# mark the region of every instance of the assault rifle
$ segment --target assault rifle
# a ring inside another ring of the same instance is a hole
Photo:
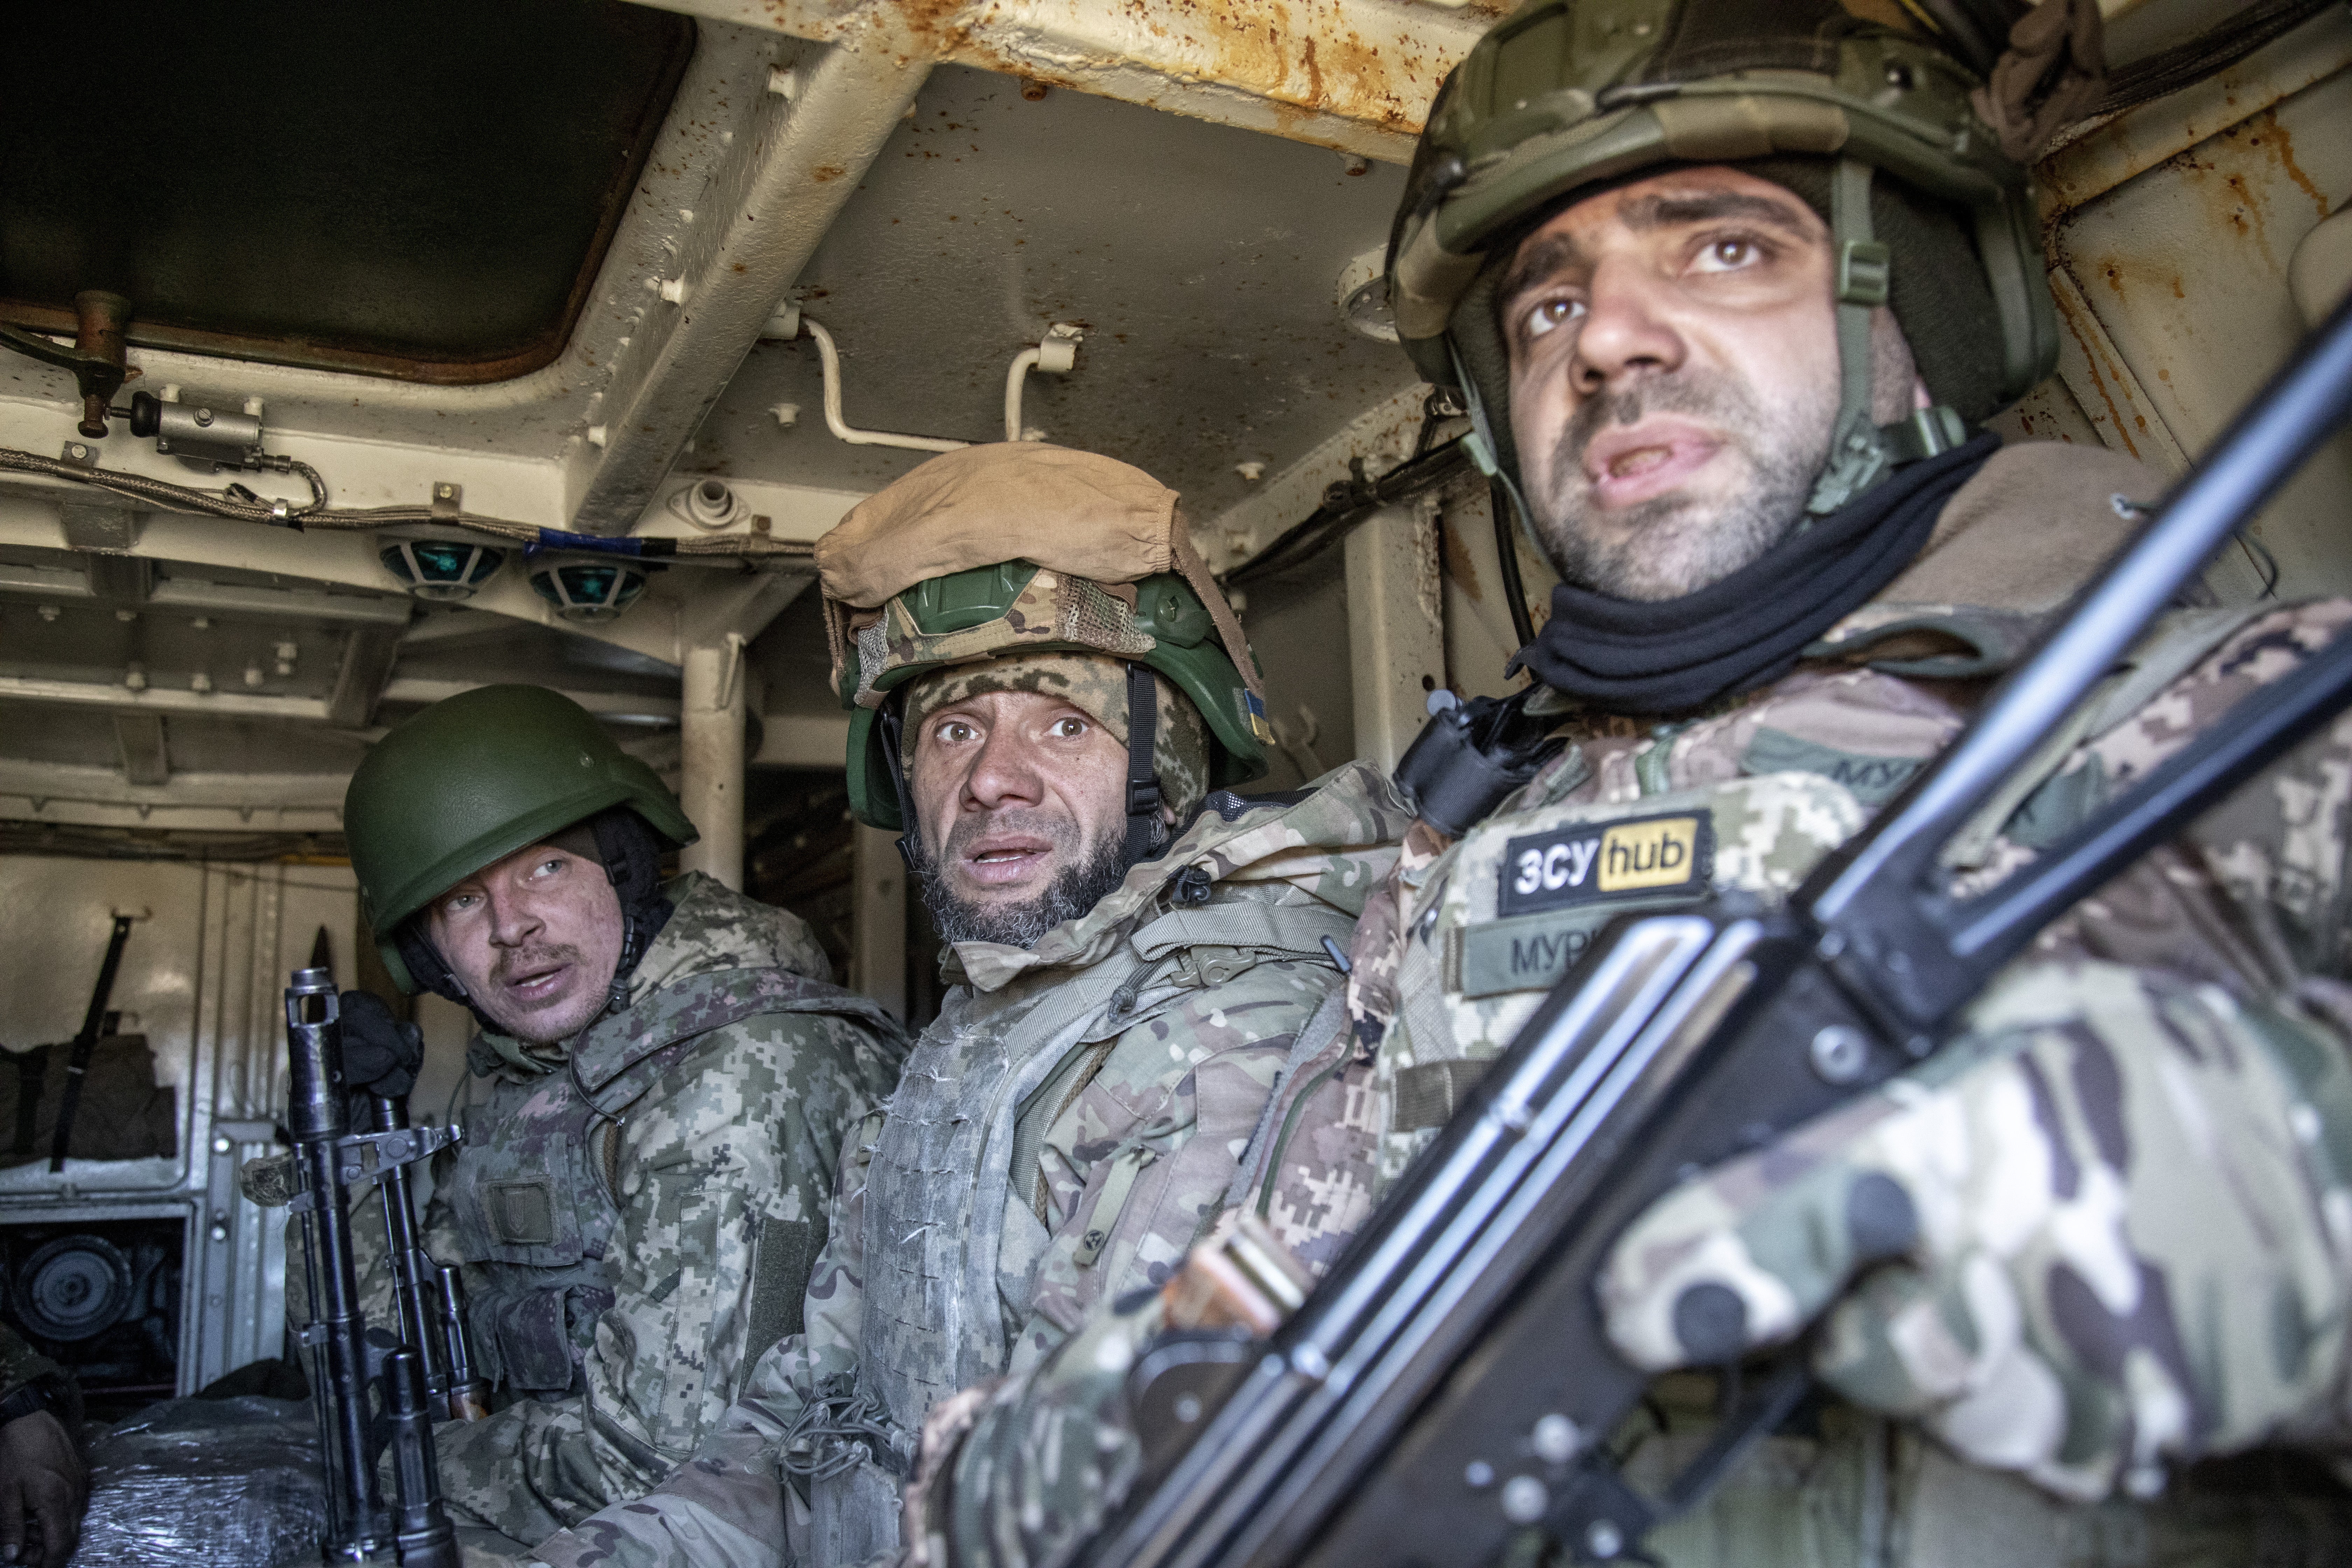
[[[299,1187],[289,1205],[299,1215],[311,1319],[298,1333],[310,1356],[310,1379],[325,1457],[329,1520],[320,1552],[323,1562],[398,1563],[404,1568],[459,1568],[460,1553],[442,1504],[433,1439],[427,1356],[437,1335],[424,1305],[417,1240],[405,1167],[452,1142],[447,1128],[407,1128],[404,1100],[391,1106],[376,1096],[376,1131],[352,1134],[342,1064],[339,1000],[329,968],[298,969],[285,993],[290,1087],[288,1120]],[[403,1325],[419,1337],[404,1343],[381,1330],[369,1331],[360,1307],[349,1224],[348,1185],[368,1173],[362,1152],[371,1150],[384,1200]],[[383,1503],[376,1466],[388,1443],[399,1497],[396,1513]],[[434,1316],[438,1317],[440,1279],[436,1279]]]
[[[1147,1452],[1147,1475],[1084,1560],[1093,1568],[1272,1568],[1625,1559],[1656,1523],[1685,1509],[1799,1405],[1811,1386],[1801,1343],[1744,1382],[1748,1393],[1661,1497],[1629,1485],[1605,1446],[1647,1383],[1611,1348],[1593,1287],[1612,1243],[1648,1205],[1691,1173],[1769,1142],[1927,1058],[1965,1005],[2044,927],[2352,701],[2352,636],[2336,641],[2260,691],[1990,891],[1955,898],[1940,858],[2204,564],[2352,409],[2352,305],[2339,311],[2231,427],[2031,658],[1999,687],[1962,737],[1779,909],[1726,896],[1685,912],[1620,919],[1565,977],[1303,1307],[1266,1341],[1173,1335],[1140,1358],[1129,1379]],[[1734,1356],[1745,1334],[1736,1297],[1676,1304]]]

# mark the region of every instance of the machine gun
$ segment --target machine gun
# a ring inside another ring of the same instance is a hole
[[[1976,820],[2210,556],[2352,410],[2352,306],[2345,307],[2235,423],[2025,665],[2002,682],[1962,737],[1779,909],[1727,896],[1678,913],[1620,919],[1561,982],[1303,1307],[1267,1340],[1175,1335],[1146,1352],[1129,1376],[1147,1454],[1147,1475],[1084,1560],[1092,1568],[1220,1568],[1634,1560],[1649,1530],[1687,1507],[1798,1407],[1811,1384],[1801,1343],[1746,1384],[1749,1392],[1662,1496],[1643,1496],[1622,1478],[1606,1445],[1648,1382],[1612,1349],[1593,1286],[1614,1241],[1645,1208],[1691,1173],[1770,1142],[1930,1056],[1960,1010],[2039,931],[2352,701],[2352,636],[2268,685],[1990,892],[1954,897],[1941,850]]]
[[[459,1551],[442,1504],[431,1428],[435,1412],[427,1366],[436,1342],[448,1344],[439,1366],[445,1401],[451,1397],[453,1372],[471,1379],[471,1356],[463,1336],[462,1297],[451,1302],[460,1333],[445,1340],[439,1325],[450,1280],[433,1271],[429,1310],[425,1295],[430,1262],[418,1244],[406,1167],[454,1141],[446,1128],[409,1129],[404,1100],[374,1097],[376,1130],[352,1134],[343,1072],[338,997],[330,969],[296,970],[285,995],[290,1087],[288,1120],[299,1186],[289,1205],[300,1218],[311,1320],[298,1334],[310,1357],[310,1379],[326,1458],[329,1522],[320,1551],[324,1562],[396,1562],[405,1568],[458,1568]],[[416,1336],[407,1342],[367,1327],[360,1307],[349,1224],[348,1184],[368,1173],[362,1158],[370,1150],[383,1198],[404,1328]],[[376,1466],[387,1444],[393,1451],[398,1508],[385,1508]]]

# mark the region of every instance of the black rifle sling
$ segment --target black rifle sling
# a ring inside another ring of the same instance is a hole
[[[68,1153],[71,1131],[89,1060],[103,1026],[108,1005],[134,916],[114,916],[110,942],[82,1027],[72,1043],[61,1101],[53,1138],[49,1168],[52,1173],[62,1172]],[[20,1146],[30,1142],[31,1124],[22,1089],[28,1088],[37,1090],[40,1074],[36,1073],[30,1085],[21,1085],[18,1120]]]

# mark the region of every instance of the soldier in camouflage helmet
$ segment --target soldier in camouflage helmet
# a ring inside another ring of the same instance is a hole
[[[1480,722],[1526,782],[1465,812],[1454,773],[1412,772],[1423,815],[1357,929],[1346,1028],[1305,1039],[1265,1116],[1285,1136],[1248,1157],[1234,1189],[1313,1270],[1327,1264],[1607,919],[1732,889],[1782,897],[1958,733],[1977,700],[2129,531],[2156,479],[2109,453],[1998,441],[1972,426],[2047,372],[2053,348],[2023,166],[2042,136],[2097,97],[2096,7],[2053,0],[2019,23],[1986,5],[1724,0],[1538,0],[1495,28],[1440,89],[1394,235],[1389,288],[1406,347],[1471,408],[1474,446],[1565,581],[1522,665],[1538,684]],[[1674,1566],[2338,1563],[2352,1555],[2352,1511],[2289,1468],[2181,1472],[2193,1460],[2272,1441],[2347,1447],[2352,1282],[2352,1072],[2347,1066],[2352,720],[2343,720],[2066,918],[1978,1003],[1964,1036],[1925,1069],[1671,1194],[1622,1237],[1597,1289],[1620,1352],[1663,1377],[1623,1447],[1652,1495],[1705,1438],[1715,1367],[1820,1322],[1816,1371],[1842,1400],[1801,1435],[1775,1436],[1702,1507],[1643,1544]],[[911,1503],[931,1567],[1066,1563],[1141,1467],[1125,1370],[1188,1295],[1143,1294],[934,1425]],[[1962,886],[1987,884],[2346,628],[2352,605],[2187,608],[2138,647],[1995,819],[1955,847]],[[1856,1278],[1855,1258],[1894,1243],[1906,1258]]]
[[[6,1327],[0,1325],[0,1561],[37,1568],[62,1568],[73,1555],[89,1495],[89,1475],[77,1443],[81,1419],[80,1392],[71,1375]]]
[[[481,1025],[467,1051],[473,1080],[458,1149],[441,1157],[427,1229],[436,1258],[462,1263],[478,1352],[495,1392],[488,1418],[440,1426],[436,1442],[450,1512],[482,1548],[516,1550],[652,1485],[711,1431],[766,1345],[797,1327],[803,1287],[823,1243],[844,1139],[894,1080],[905,1037],[876,1005],[829,984],[828,963],[802,921],[695,871],[664,882],[659,857],[697,836],[667,789],[574,702],[540,688],[493,685],[446,700],[397,727],[373,747],[351,784],[344,814],[364,909],[395,980],[466,1004]],[[387,1321],[391,1285],[377,1205],[353,1204],[371,1319]],[[380,1057],[405,1082],[382,1004],[353,995],[354,1063]]]
[[[901,827],[956,984],[939,1019],[919,1038],[896,1091],[845,1158],[830,1240],[809,1290],[804,1331],[774,1348],[720,1432],[662,1489],[541,1544],[551,1563],[856,1563],[898,1547],[900,1495],[927,1415],[967,1385],[1033,1364],[1116,1299],[1163,1282],[1221,1208],[1266,1102],[1314,1016],[1339,1016],[1337,957],[1409,817],[1376,771],[1350,764],[1291,797],[1234,795],[1265,768],[1255,664],[1164,487],[1124,463],[1039,444],[1004,444],[933,458],[858,506],[818,547],[839,687],[853,713],[849,766],[856,811],[871,825]]]

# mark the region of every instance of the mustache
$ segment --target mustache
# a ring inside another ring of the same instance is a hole
[[[1552,478],[1555,492],[1564,493],[1570,485],[1586,483],[1583,457],[1591,441],[1611,424],[1629,426],[1652,414],[1670,413],[1694,416],[1712,425],[1734,444],[1745,445],[1747,437],[1764,423],[1749,391],[1736,380],[1714,372],[1685,369],[1589,398],[1570,416],[1554,451]]]
[[[1056,852],[1068,853],[1079,847],[1077,826],[1066,816],[1032,807],[1005,807],[992,812],[960,817],[950,830],[939,858],[945,862],[959,859],[973,842],[983,836],[1000,833],[1030,835],[1049,841]]]
[[[584,953],[573,944],[539,944],[532,946],[501,952],[492,968],[491,978],[500,984],[509,984],[521,974],[562,964],[584,965]]]

